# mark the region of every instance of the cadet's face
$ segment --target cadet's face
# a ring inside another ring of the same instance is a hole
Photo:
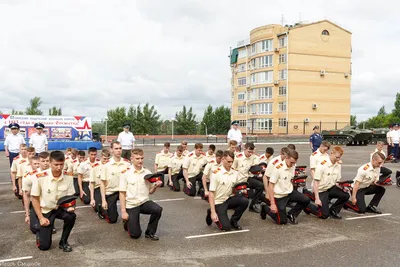
[[[85,156],[83,156],[79,155],[78,158],[79,162],[83,162],[85,160]]]
[[[43,170],[49,169],[50,165],[50,158],[48,157],[46,158],[40,158],[40,169]]]
[[[216,160],[217,164],[220,164],[222,160],[222,157],[216,157]]]
[[[211,149],[208,149],[208,153],[209,155],[213,155],[214,153],[215,152]]]
[[[335,164],[335,163],[340,161],[342,155],[339,153],[332,151],[330,154],[330,159],[333,164]]]
[[[197,148],[195,151],[196,156],[199,157],[203,151],[202,148]]]
[[[229,170],[231,167],[233,163],[233,159],[231,157],[227,156],[225,157],[223,157],[222,162],[223,165],[226,170]]]
[[[102,155],[101,160],[101,161],[103,164],[108,160],[109,160],[110,157]]]
[[[40,166],[40,161],[38,160],[33,160],[31,164],[32,165],[32,169],[35,170],[39,168]]]
[[[178,157],[181,157],[183,153],[183,151],[181,151],[177,150],[176,153]]]
[[[25,147],[21,147],[20,149],[20,153],[25,156],[27,155],[27,148]]]
[[[187,145],[183,144],[181,144],[182,147],[184,151],[187,150]]]
[[[36,154],[35,152],[28,152],[28,159],[32,159]]]
[[[69,157],[73,154],[72,153],[71,151],[67,151],[66,154],[67,157]]]
[[[51,160],[50,165],[52,171],[55,172],[61,172],[64,166],[64,161],[61,161]]]
[[[294,166],[296,164],[297,160],[293,158],[290,157],[286,159],[286,163],[289,168]]]
[[[77,157],[77,155],[75,154],[71,154],[71,159],[76,159]]]
[[[95,160],[97,156],[97,152],[90,152],[89,154],[89,158],[92,162],[93,161]]]
[[[170,148],[168,147],[164,147],[164,153],[168,153]]]
[[[114,144],[113,149],[112,147],[112,152],[114,156],[119,157],[120,157],[122,153],[122,149],[121,145],[117,144]]]
[[[131,158],[131,162],[132,161],[134,166],[138,168],[141,168],[143,165],[144,156],[142,155],[140,155],[132,154]]]
[[[235,145],[231,145],[229,148],[229,149],[231,152],[235,152],[236,150],[236,146]]]
[[[372,159],[372,162],[371,162],[374,168],[380,167],[383,163],[383,158],[382,160],[379,156],[378,159]]]
[[[245,156],[248,157],[249,157],[254,154],[254,150],[246,149],[245,149],[244,153],[245,151]]]
[[[382,150],[383,149],[383,145],[381,144],[377,144],[377,148],[378,150]]]
[[[329,150],[328,147],[324,146],[320,146],[320,151],[323,153],[325,153]]]

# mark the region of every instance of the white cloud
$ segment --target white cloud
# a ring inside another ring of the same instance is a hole
[[[400,44],[394,26],[398,24],[397,11],[386,6],[395,6],[395,1],[388,1],[383,5],[376,5],[376,1],[286,1],[276,2],[272,5],[267,1],[190,0],[170,1],[155,0],[151,1],[36,1],[10,0],[0,3],[0,73],[1,111],[6,112],[12,109],[24,109],[32,97],[39,96],[44,100],[43,111],[54,105],[61,106],[65,114],[91,116],[98,120],[105,115],[107,109],[119,106],[149,102],[155,105],[164,118],[170,118],[183,105],[192,106],[200,117],[207,105],[229,105],[230,89],[229,48],[235,46],[239,40],[248,38],[249,31],[258,26],[272,23],[279,24],[284,14],[284,24],[296,22],[300,16],[303,21],[315,21],[327,18],[353,32],[352,113],[357,114],[360,120],[376,114],[380,106],[385,105],[387,110],[391,110],[400,80],[399,53],[395,53]]]

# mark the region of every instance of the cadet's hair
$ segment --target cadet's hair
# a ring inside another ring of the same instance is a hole
[[[35,152],[35,148],[33,147],[28,147],[27,150],[27,152]]]
[[[47,159],[50,155],[50,153],[46,151],[44,151],[38,154],[39,158],[43,159]]]
[[[93,147],[89,147],[88,152],[88,153],[95,152],[97,153],[97,148]]]
[[[218,150],[216,153],[216,157],[223,157],[224,152],[222,150]]]
[[[209,149],[211,149],[214,153],[216,149],[216,146],[213,144],[211,144],[209,145]]]
[[[383,160],[385,160],[385,156],[381,153],[380,152],[376,152],[372,155],[372,159],[375,160],[379,159],[380,158]]]
[[[289,149],[296,150],[296,146],[293,144],[290,144],[287,146]]]
[[[189,144],[185,141],[182,141],[181,144],[182,145],[186,145]]]
[[[177,151],[181,152],[185,151],[184,150],[182,145],[178,145],[177,147]]]
[[[74,155],[78,155],[78,150],[76,148],[72,148],[71,153]]]
[[[165,142],[164,145],[164,147],[168,147],[169,149],[170,145],[170,142]]]
[[[110,153],[109,149],[105,148],[101,150],[103,151],[101,152],[102,156],[109,157],[110,157],[111,153]]]
[[[274,149],[271,147],[267,147],[266,149],[266,153],[273,155],[274,153]]]
[[[134,148],[134,150],[133,148],[131,152],[132,154],[133,155],[138,155],[143,156],[144,153],[142,149],[138,148]]]
[[[246,143],[244,147],[246,148],[244,149],[254,150],[255,148],[255,147],[254,143],[250,142]]]
[[[237,146],[237,141],[235,140],[230,140],[229,142],[229,146],[233,146],[231,145],[236,146]]]
[[[201,143],[196,143],[194,147],[196,149],[200,149],[198,148],[203,149],[203,144]]]
[[[115,145],[120,145],[122,144],[118,141],[112,141],[111,146],[112,149],[114,146]]]
[[[28,146],[24,143],[22,144],[20,144],[20,148],[24,148]]]
[[[331,150],[331,153],[340,153],[338,154],[343,155],[344,153],[344,149],[343,151],[342,147],[338,146],[333,146]]]
[[[379,142],[378,140],[377,145],[384,145],[384,142],[380,141]]]
[[[281,153],[282,154],[288,155],[287,154],[289,153],[290,149],[287,147],[282,147],[280,151]]]
[[[78,153],[79,156],[85,156],[85,151],[81,150],[79,150]]]
[[[71,146],[70,148],[69,146],[66,150],[66,152],[71,152],[72,150]]]
[[[39,161],[39,156],[34,156],[31,160]]]
[[[54,151],[53,150],[50,154],[50,161],[59,161],[57,162],[65,161],[65,156],[63,152],[58,150]]]
[[[231,157],[233,160],[235,156],[234,153],[228,150],[223,152],[223,156],[224,158],[229,157]]]
[[[322,141],[320,146],[323,146],[328,148],[329,150],[331,146],[331,143],[327,141]]]
[[[298,157],[298,152],[295,150],[290,149],[288,153],[287,152],[287,157],[290,158],[296,159],[297,161]]]

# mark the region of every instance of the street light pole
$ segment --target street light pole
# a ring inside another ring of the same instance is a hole
[[[107,128],[108,128],[107,125],[107,119],[108,119],[106,116],[105,121],[105,143],[108,143]]]
[[[172,123],[172,140],[174,140],[174,119],[171,119]]]
[[[207,124],[203,122],[203,123],[205,126],[205,131],[207,137],[208,135],[208,133]]]

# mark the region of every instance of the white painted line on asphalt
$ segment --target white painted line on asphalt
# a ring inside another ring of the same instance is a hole
[[[77,209],[86,208],[91,208],[91,206],[89,205],[87,206],[78,206],[74,207]]]
[[[12,183],[10,182],[0,182],[0,185],[9,185]]]
[[[32,257],[34,256],[28,256],[24,257],[15,258],[0,260],[0,263],[15,261],[30,259],[34,258]]]
[[[23,213],[26,211],[13,211],[9,213],[15,214],[19,213]]]
[[[154,200],[154,202],[165,202],[178,201],[185,200],[185,198],[176,198],[174,199],[166,199],[158,200]]]
[[[233,231],[227,232],[223,232],[210,234],[198,235],[184,237],[187,239],[191,239],[204,237],[215,236],[221,235],[234,234],[239,233],[248,232],[251,230],[245,229],[246,230]]]
[[[197,200],[201,200],[203,199],[199,196],[195,196],[194,199]]]
[[[345,220],[355,220],[360,219],[373,218],[377,217],[388,216],[393,215],[390,213],[383,213],[385,214],[370,215],[357,217],[345,218]]]

